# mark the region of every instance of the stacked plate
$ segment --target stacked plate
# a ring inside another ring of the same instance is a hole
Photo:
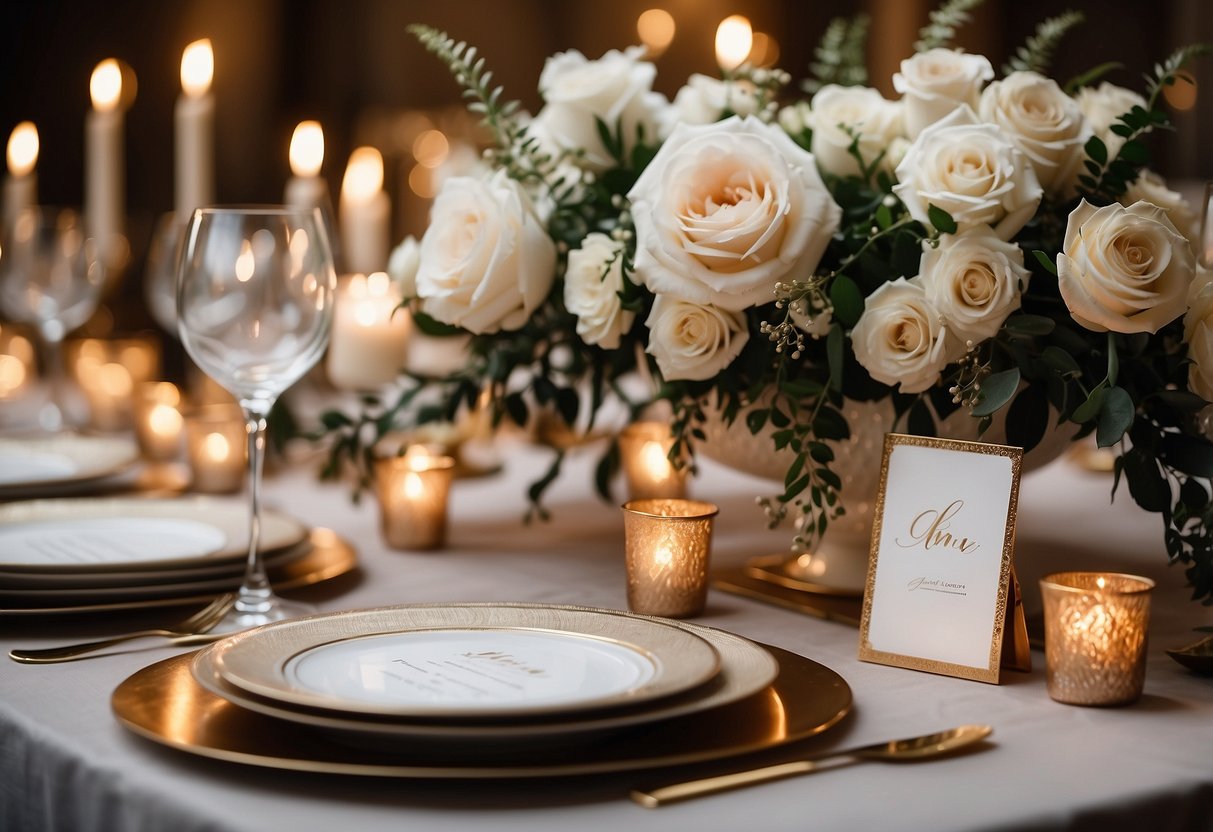
[[[84,611],[160,604],[216,594],[238,586],[247,554],[248,525],[247,508],[242,501],[204,498],[119,498],[115,497],[23,501],[0,506],[0,613]],[[262,541],[272,571],[290,570],[313,551],[307,528],[279,512],[267,511],[263,514]]]
[[[28,497],[34,495],[65,494],[78,489],[98,487],[121,480],[123,476],[133,471],[139,458],[138,447],[130,437],[88,435],[64,433],[51,436],[42,435],[27,437],[0,437],[0,499]]]

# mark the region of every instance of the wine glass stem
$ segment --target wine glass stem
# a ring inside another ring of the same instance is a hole
[[[266,613],[272,606],[272,592],[260,552],[260,492],[266,441],[266,413],[244,406],[247,431],[250,503],[249,547],[245,575],[235,607],[239,613]]]
[[[62,339],[43,332],[41,338],[44,349],[45,367],[48,385],[48,397],[39,414],[39,423],[44,430],[53,431],[61,430],[65,425],[63,398],[64,394],[64,367],[62,349]]]

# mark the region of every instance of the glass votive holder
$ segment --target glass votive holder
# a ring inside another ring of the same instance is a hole
[[[1144,682],[1151,592],[1155,583],[1146,578],[1116,573],[1062,572],[1046,576],[1040,580],[1044,609],[1047,686],[1051,699],[1068,704],[1098,706],[1124,705],[1135,701],[1141,696]]]
[[[718,512],[717,506],[707,502],[679,499],[640,499],[623,504],[628,604],[632,612],[675,618],[695,617],[703,611],[706,601],[713,520]]]
[[[18,399],[30,390],[37,375],[35,353],[31,333],[6,322],[0,325],[0,402]]]
[[[196,492],[217,494],[238,492],[242,487],[246,470],[247,448],[247,432],[242,413],[238,407],[223,405],[210,405],[191,411],[185,418],[187,458],[191,469],[191,487]]]
[[[178,387],[171,382],[145,382],[136,387],[133,405],[135,433],[144,458],[154,461],[171,461],[179,456],[183,434],[184,422],[181,411],[182,399]]]
[[[668,457],[674,441],[669,425],[660,422],[645,421],[633,423],[625,428],[619,436],[620,456],[630,499],[634,500],[667,498],[678,499],[686,496],[688,467],[675,467]]]
[[[115,431],[129,428],[132,421],[134,391],[137,385],[152,380],[160,375],[161,354],[159,341],[154,336],[131,336],[112,339],[86,338],[70,342],[68,347],[69,365],[76,382],[84,392],[89,408],[89,425],[95,429],[103,431]]]
[[[404,455],[380,459],[376,464],[376,484],[380,507],[383,534],[389,546],[402,550],[429,550],[441,548],[445,544],[449,494],[455,463],[453,457],[434,454],[415,445]]]

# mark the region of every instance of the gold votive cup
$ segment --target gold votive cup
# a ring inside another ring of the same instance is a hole
[[[37,374],[35,352],[31,332],[23,330],[17,326],[5,322],[0,327],[0,401],[10,401],[20,398],[30,389]]]
[[[1155,583],[1147,578],[1118,573],[1062,572],[1046,576],[1040,580],[1044,608],[1047,686],[1049,694],[1056,701],[1073,705],[1108,706],[1129,704],[1140,698],[1144,684],[1151,590]]]
[[[181,410],[182,400],[180,392],[175,384],[168,382],[146,382],[136,386],[133,405],[135,433],[143,456],[151,461],[172,461],[180,455],[182,438],[184,434],[184,421]]]
[[[404,455],[380,459],[376,464],[376,484],[380,507],[383,534],[389,546],[402,550],[434,550],[445,545],[449,494],[455,463],[452,457],[432,453],[415,445]]]
[[[637,613],[677,618],[693,617],[702,613],[706,602],[713,521],[719,509],[712,503],[681,499],[639,499],[624,504],[627,593],[629,609]]]
[[[666,498],[678,499],[686,496],[688,467],[677,467],[668,457],[675,440],[668,425],[653,421],[632,423],[621,432],[619,439],[620,456],[630,499],[634,500]]]
[[[189,412],[185,418],[187,458],[191,469],[191,487],[195,492],[220,494],[237,492],[242,488],[246,471],[247,449],[247,430],[240,407],[224,405],[209,405]]]
[[[113,339],[85,338],[72,341],[68,344],[68,364],[75,380],[84,393],[89,407],[89,426],[102,431],[116,431],[130,428],[132,421],[134,391],[139,384],[150,381],[160,376],[161,354],[159,341],[154,336],[131,336]]]

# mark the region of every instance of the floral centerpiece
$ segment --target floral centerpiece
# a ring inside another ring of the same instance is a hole
[[[412,413],[420,422],[452,418],[490,390],[493,418],[524,424],[538,407],[584,430],[613,396],[636,411],[658,399],[673,407],[674,460],[692,452],[710,415],[740,431],[765,432],[787,460],[783,491],[764,502],[771,520],[794,517],[796,547],[811,547],[842,510],[833,443],[850,435],[843,401],[891,401],[898,430],[931,436],[959,410],[980,429],[1005,416],[1005,440],[1031,451],[1057,424],[1118,451],[1115,471],[1139,505],[1162,516],[1168,556],[1185,565],[1195,597],[1213,604],[1213,452],[1201,417],[1213,396],[1213,285],[1194,260],[1194,214],[1149,167],[1145,135],[1169,125],[1161,94],[1205,47],[1182,48],[1148,74],[1141,94],[1101,80],[1110,64],[1061,85],[1046,75],[1051,55],[1081,16],[1073,12],[1045,21],[999,74],[987,59],[949,46],[977,0],[951,0],[938,9],[893,81],[899,101],[866,86],[862,59],[866,19],[833,22],[822,39],[804,100],[780,104],[786,72],[742,67],[720,80],[694,75],[671,103],[652,91],[655,69],[636,48],[590,60],[573,51],[551,57],[538,80],[545,106],[532,118],[504,99],[476,50],[424,26],[412,30],[449,67],[492,137],[485,174],[445,181],[420,244],[406,239],[392,259],[417,322],[427,334],[471,334],[467,367],[443,378],[411,377],[399,399],[352,417],[327,413],[325,426],[339,433],[334,460],[366,454],[366,424],[380,434],[397,424],[423,388],[442,394]],[[655,379],[652,397],[629,397],[621,380],[639,370]],[[535,506],[559,473],[563,452],[556,448],[551,467],[529,490]],[[619,454],[612,444],[598,466],[598,485],[605,496]]]

